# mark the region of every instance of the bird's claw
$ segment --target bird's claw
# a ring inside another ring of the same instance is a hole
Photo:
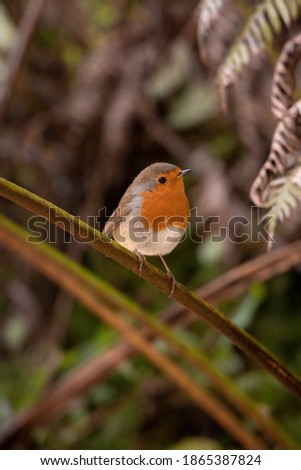
[[[146,263],[146,260],[144,255],[142,254],[137,250],[134,251],[135,253],[138,257],[139,261],[138,268],[138,272],[141,277],[142,274],[143,264]]]
[[[162,262],[166,269],[166,273],[171,282],[171,289],[168,298],[172,297],[174,293],[176,285],[176,280],[173,274],[166,263],[163,257],[159,255],[162,261]],[[139,261],[138,268],[138,272],[141,277],[142,275],[143,264],[146,263],[146,259],[144,255],[142,254],[137,250],[133,251],[137,256]]]
[[[166,270],[166,272],[168,276],[172,283],[170,292],[168,296],[168,298],[171,298],[173,296],[176,285],[176,280],[172,272],[165,261],[163,257],[164,256],[159,255],[160,258]]]
[[[167,274],[171,282],[171,288],[170,292],[168,296],[168,298],[171,298],[173,295],[175,290],[176,284],[176,280],[174,276],[171,271],[168,271]]]

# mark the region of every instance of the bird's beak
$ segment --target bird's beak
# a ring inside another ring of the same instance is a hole
[[[178,177],[182,177],[187,174],[191,172],[193,170],[191,169],[184,169],[186,170],[181,170],[179,174],[178,173]]]

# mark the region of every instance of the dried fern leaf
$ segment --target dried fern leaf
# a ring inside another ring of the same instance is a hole
[[[280,32],[284,24],[288,27],[297,16],[301,8],[301,0],[266,0],[258,6],[248,20],[243,30],[231,48],[229,53],[219,69],[218,76],[218,81],[221,97],[225,96],[225,88],[234,82],[242,70],[244,65],[249,64],[253,56],[261,54],[273,41],[275,34]],[[225,102],[221,104],[225,106]]]
[[[293,94],[295,87],[295,80],[294,71],[297,63],[301,56],[301,34],[299,34],[286,43],[277,62],[275,69],[272,86],[271,99],[272,111],[277,119],[281,119],[286,111],[290,108],[293,102]]]
[[[296,17],[291,15],[297,14],[298,9],[297,8],[296,2],[292,0],[285,0],[287,1],[281,0],[274,0],[275,5],[280,14],[281,17],[286,26],[289,27],[292,19]]]
[[[297,161],[297,165],[283,177],[277,179],[270,183],[266,190],[267,194],[267,204],[269,205],[270,209],[266,215],[269,219],[268,224],[268,230],[272,240],[278,221],[282,222],[286,219],[290,218],[301,200],[301,165],[300,152]]]
[[[202,45],[202,39],[207,36],[211,29],[213,24],[220,15],[220,13],[225,3],[229,0],[202,0],[199,5],[198,20],[198,36],[200,48]]]
[[[281,30],[282,26],[280,14],[279,16],[278,11],[274,6],[273,3],[269,2],[267,2],[266,7],[266,14],[269,22],[272,26],[273,30],[277,32]]]
[[[261,207],[267,207],[268,204],[265,196],[266,194],[265,190],[272,179],[277,176],[284,174],[286,170],[294,164],[301,148],[301,100],[298,100],[286,113],[277,126],[273,136],[270,153],[266,161],[255,180],[251,188],[250,197],[255,204]]]

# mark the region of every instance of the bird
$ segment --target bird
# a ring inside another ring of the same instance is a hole
[[[189,173],[191,169],[181,170],[178,166],[168,163],[160,162],[149,165],[138,174],[125,192],[116,208],[106,223],[104,229],[104,234],[114,239],[123,246],[136,254],[139,259],[139,273],[142,273],[143,265],[146,261],[145,256],[159,256],[172,283],[169,298],[173,295],[176,283],[175,278],[163,257],[171,252],[178,244],[185,234],[188,224],[190,209],[190,205],[186,195],[183,180],[183,176]]]

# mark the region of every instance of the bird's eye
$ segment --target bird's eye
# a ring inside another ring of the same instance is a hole
[[[162,184],[166,183],[167,179],[164,177],[162,176],[158,178],[158,182],[161,184]]]

